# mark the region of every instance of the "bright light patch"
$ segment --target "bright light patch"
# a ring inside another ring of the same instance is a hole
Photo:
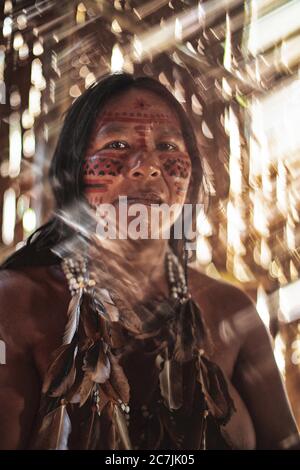
[[[14,240],[14,236],[16,216],[16,195],[14,189],[10,188],[4,192],[3,201],[3,208],[2,231],[2,240],[5,245],[11,245]]]
[[[28,208],[25,212],[23,216],[23,227],[25,232],[30,233],[34,231],[36,227],[36,215],[33,209],[32,208]]]

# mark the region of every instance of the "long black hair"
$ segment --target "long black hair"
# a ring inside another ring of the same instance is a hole
[[[194,131],[192,126],[185,112],[180,104],[168,90],[159,82],[153,78],[142,76],[136,77],[126,73],[110,74],[89,87],[81,96],[76,99],[67,112],[61,132],[59,136],[50,167],[49,177],[56,204],[56,210],[62,210],[83,199],[82,172],[82,162],[97,117],[108,100],[120,93],[132,88],[137,89],[145,89],[153,92],[160,96],[174,109],[178,116],[186,146],[191,160],[192,168],[192,173],[187,195],[187,202],[196,204],[203,176],[201,160]],[[1,268],[14,268],[25,266],[56,264],[60,259],[51,252],[51,248],[71,235],[70,228],[66,226],[58,216],[54,215],[48,222],[37,229],[27,240],[26,244],[12,255],[2,264]],[[170,243],[176,252],[181,251],[178,240],[171,238]]]

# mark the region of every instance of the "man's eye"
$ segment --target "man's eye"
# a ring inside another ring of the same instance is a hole
[[[176,144],[168,142],[161,142],[157,144],[157,149],[163,151],[173,151],[178,150],[178,146]]]
[[[104,147],[104,149],[114,149],[121,150],[129,148],[129,144],[127,142],[121,141],[114,141],[107,143]]]

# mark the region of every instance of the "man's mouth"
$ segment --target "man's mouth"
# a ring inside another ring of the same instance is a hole
[[[127,199],[127,204],[135,204],[135,203],[147,205],[157,204],[161,204],[164,202],[160,196],[156,194],[146,193],[148,194],[143,195],[129,196],[125,196]],[[120,201],[118,198],[115,202],[115,203],[119,203]]]

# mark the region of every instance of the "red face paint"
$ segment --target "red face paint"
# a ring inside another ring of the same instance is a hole
[[[153,113],[130,111],[117,112],[113,112],[107,111],[101,115],[98,121],[97,132],[101,126],[107,123],[114,122],[139,124],[141,125],[162,124],[167,124],[173,121],[172,115],[164,113]]]
[[[163,161],[163,167],[167,174],[172,177],[184,179],[188,179],[190,175],[190,171],[191,165],[190,161],[188,159],[180,157],[181,156],[173,157],[173,158],[160,155],[160,159],[164,160]]]
[[[134,106],[134,107],[138,109],[143,110],[151,108],[151,104],[143,99],[144,98],[139,98],[135,101]]]
[[[190,159],[187,153],[178,117],[172,108],[160,97],[153,92],[132,89],[110,100],[96,122],[83,164],[83,181],[88,201],[96,206],[100,202],[110,203],[114,201],[121,195],[134,195],[141,191],[149,190],[156,191],[163,195],[163,200],[170,204],[184,202],[191,171]]]
[[[108,154],[104,157],[96,156],[88,157],[84,159],[83,168],[83,177],[92,176],[116,176],[120,174],[122,170],[123,166],[121,159],[114,158],[114,156]]]
[[[101,157],[97,155],[85,158],[83,165],[83,181],[85,193],[90,204],[94,207],[103,202],[103,198],[99,196],[99,193],[107,193],[109,190],[109,186],[113,184],[113,178],[121,174],[123,166],[121,159],[113,158],[113,155],[108,152],[105,156]]]
[[[146,139],[146,129],[145,125],[137,124],[139,125],[134,126],[134,130],[136,133],[138,137],[136,141],[136,144],[143,149],[145,149],[147,148]]]

